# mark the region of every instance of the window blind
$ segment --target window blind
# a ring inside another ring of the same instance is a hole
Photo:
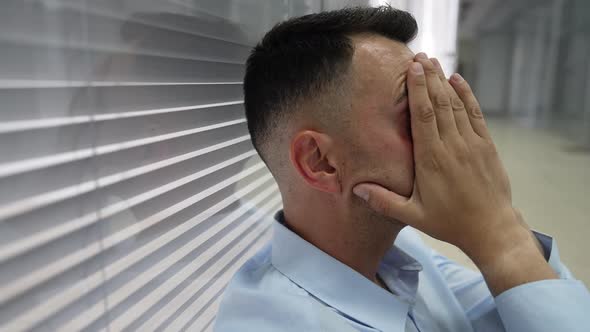
[[[134,1],[116,0],[92,1],[64,0],[42,1],[6,0],[0,7],[0,331],[52,330],[141,330],[211,330],[223,289],[235,271],[268,240],[272,214],[282,207],[277,185],[251,145],[244,117],[241,86],[245,60],[255,38],[296,7],[303,12],[312,9],[302,1],[270,1]],[[254,17],[251,12],[262,12],[263,17]],[[251,15],[241,16],[245,7]]]

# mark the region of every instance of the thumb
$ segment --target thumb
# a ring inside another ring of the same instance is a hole
[[[415,208],[409,198],[393,192],[379,185],[371,183],[362,183],[357,185],[353,189],[353,193],[360,198],[367,202],[371,209],[384,216],[395,219],[407,224],[413,217]]]

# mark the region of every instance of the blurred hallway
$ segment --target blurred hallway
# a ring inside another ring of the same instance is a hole
[[[458,71],[470,82],[486,114],[516,118],[525,118],[528,125],[558,130],[574,144],[587,150],[590,146],[590,62],[590,37],[590,2],[582,0],[528,0],[509,2],[494,0],[462,0],[461,5],[458,33]]]
[[[511,180],[514,205],[522,211],[527,222],[532,228],[553,236],[557,241],[563,260],[577,277],[590,285],[590,264],[585,256],[590,250],[590,243],[586,239],[590,226],[590,200],[587,195],[590,181],[590,68],[588,40],[590,7],[586,0],[551,0],[506,2],[497,0],[461,0],[458,34],[458,70],[471,84],[486,116]],[[474,267],[465,256],[452,246],[433,242],[437,248],[464,264]]]
[[[577,148],[572,141],[553,131],[526,126],[522,121],[500,117],[488,117],[487,120],[511,181],[514,205],[521,210],[528,224],[534,229],[552,236],[557,240],[561,257],[577,278],[590,285],[590,265],[586,254],[590,251],[590,242],[587,237],[590,232],[590,201],[587,194],[590,183],[590,153]],[[425,236],[426,240],[436,249],[458,262],[474,268],[469,259],[454,247]]]

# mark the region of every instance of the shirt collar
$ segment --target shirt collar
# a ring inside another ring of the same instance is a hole
[[[417,290],[418,273],[421,269],[420,264],[395,246],[389,250],[382,261],[379,273],[383,278],[382,271],[388,274],[413,276],[404,282],[395,283],[394,291],[402,296],[397,297],[371,282],[359,273],[325,253],[300,237],[285,226],[283,212],[279,211],[275,217],[274,229],[271,258],[273,266],[293,282],[326,304],[362,323],[382,331],[404,331],[408,311]],[[392,282],[387,282],[391,289]]]

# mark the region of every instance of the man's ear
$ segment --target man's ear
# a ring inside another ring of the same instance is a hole
[[[306,130],[296,134],[292,139],[290,143],[290,159],[295,168],[307,184],[318,190],[330,193],[336,193],[341,191],[336,160],[334,158],[334,146],[331,137],[325,134],[310,130]]]

